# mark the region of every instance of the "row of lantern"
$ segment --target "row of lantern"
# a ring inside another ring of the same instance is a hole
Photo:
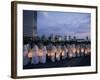
[[[32,47],[31,49],[29,44],[26,45],[24,45],[23,60],[24,66],[28,64],[30,61],[31,63],[31,64],[46,63],[46,58],[48,57],[52,62],[59,61],[62,59],[70,58],[75,57],[87,55],[90,55],[91,51],[91,48],[89,47],[85,47],[87,48],[83,47],[79,48],[81,47],[74,47],[76,46],[72,47],[74,46],[67,47],[64,45],[62,49],[62,46],[58,45],[59,46],[52,45],[50,50],[49,48],[48,50],[48,46],[41,45],[43,46],[41,47],[40,49],[38,45],[34,45],[33,48]]]

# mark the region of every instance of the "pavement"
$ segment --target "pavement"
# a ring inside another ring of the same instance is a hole
[[[53,62],[50,61],[52,60],[47,59],[47,62],[43,64],[44,63],[34,64],[29,64],[31,63],[27,64],[29,65],[23,66],[23,69],[35,69],[48,68],[54,68],[67,67],[76,67],[87,66],[91,66],[91,59],[90,55],[86,56],[83,56],[71,58],[67,58],[67,59]]]

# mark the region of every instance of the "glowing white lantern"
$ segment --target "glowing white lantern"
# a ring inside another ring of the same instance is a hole
[[[73,57],[77,56],[76,55],[76,48],[74,48],[72,49]]]
[[[47,51],[46,46],[42,46],[42,50],[40,50],[40,63],[46,63],[46,57]]]
[[[23,65],[26,66],[29,62],[28,53],[28,49],[27,45],[24,45],[23,50]]]
[[[78,47],[76,51],[78,57],[79,55],[80,57],[80,49]]]
[[[33,54],[33,53],[31,49],[30,50],[28,53],[28,58],[32,58]]]
[[[33,51],[34,55],[33,53],[31,64],[38,64],[39,63],[39,59],[38,52],[39,50],[37,45],[36,45],[33,47]]]

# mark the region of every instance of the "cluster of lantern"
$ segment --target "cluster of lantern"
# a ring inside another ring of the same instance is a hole
[[[48,49],[48,47],[43,45],[42,46],[40,49],[37,45],[34,45],[33,49],[32,47],[31,49],[29,44],[26,45],[24,45],[23,58],[23,62],[24,66],[28,64],[30,61],[31,63],[31,64],[46,63],[47,59],[46,61],[47,56],[51,61],[52,62],[58,61],[68,58],[78,57],[79,56],[90,55],[91,51],[91,48],[89,47],[80,47],[82,48],[79,47],[75,47],[74,45],[74,47],[70,45],[70,47],[63,46],[63,49],[62,46],[59,45],[57,46],[52,45],[51,49]]]

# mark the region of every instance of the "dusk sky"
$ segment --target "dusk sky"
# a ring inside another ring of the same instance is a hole
[[[43,11],[37,11],[37,32],[39,36],[45,35],[48,36],[52,34],[56,35],[69,36],[69,35],[73,36],[77,36],[79,38],[86,38],[86,36],[90,37],[91,23],[91,14],[89,13],[84,13],[68,12],[59,12],[47,11],[49,12]],[[24,23],[23,21],[24,27],[24,33],[29,35],[32,34],[32,27],[34,23],[33,18],[34,20],[34,11],[30,11],[24,10],[23,17]]]
[[[69,36],[69,35],[73,36],[77,36],[79,38],[85,38],[87,36],[91,37],[90,36],[90,30],[91,24],[90,26],[91,22],[91,14],[89,13],[83,13],[67,12],[50,12],[38,11],[37,21],[38,35],[42,35],[44,34],[48,36],[48,35],[52,34],[56,35],[60,35],[65,36],[65,35]]]

